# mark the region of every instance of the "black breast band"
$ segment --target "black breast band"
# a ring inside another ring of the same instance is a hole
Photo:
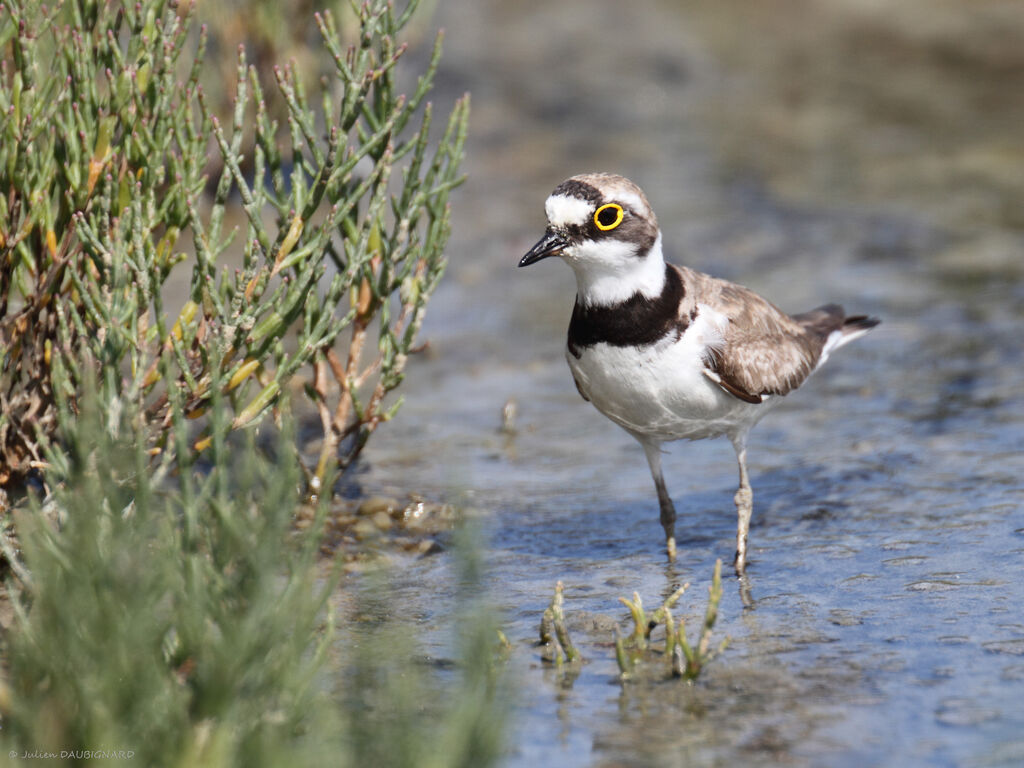
[[[654,343],[670,333],[681,335],[689,325],[689,319],[679,316],[679,306],[686,292],[677,270],[666,264],[665,281],[661,294],[653,299],[644,296],[638,292],[622,303],[607,307],[587,307],[582,305],[578,297],[573,312],[568,332],[568,348],[575,357],[580,358],[583,348],[602,342],[615,346],[640,346]]]

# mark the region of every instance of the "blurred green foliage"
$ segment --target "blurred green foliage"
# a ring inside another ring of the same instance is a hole
[[[251,432],[233,440],[214,439],[205,467],[186,466],[171,480],[155,485],[144,446],[135,438],[138,415],[125,413],[115,433],[95,402],[86,397],[73,434],[62,435],[69,447],[69,473],[45,507],[37,503],[17,516],[24,557],[23,586],[10,591],[16,617],[4,640],[5,679],[0,683],[0,748],[4,753],[130,750],[141,765],[222,766],[322,765],[479,766],[493,763],[499,753],[505,711],[493,654],[494,624],[485,606],[469,597],[479,584],[479,572],[464,566],[458,666],[444,678],[419,662],[411,628],[393,615],[386,582],[378,578],[353,589],[358,605],[352,616],[337,617],[329,597],[337,592],[338,572],[319,558],[326,502],[304,507],[295,491],[302,474],[284,436],[279,457],[272,462],[254,448]],[[300,531],[292,526],[297,514],[314,521]],[[375,618],[363,628],[359,616]]]
[[[461,592],[457,663],[443,674],[420,663],[412,628],[391,610],[386,582],[347,585],[361,607],[339,618],[332,604],[340,573],[320,557],[331,482],[398,405],[387,397],[399,385],[429,298],[444,271],[449,191],[458,184],[469,102],[461,99],[439,127],[426,100],[441,53],[439,37],[419,78],[398,75],[406,48],[397,38],[414,19],[415,0],[401,9],[381,0],[314,15],[309,4],[78,0],[0,0],[0,490],[29,481],[28,499],[9,512],[0,533],[7,580],[2,597],[1,754],[90,752],[131,751],[133,764],[186,766],[393,765],[479,766],[493,763],[501,747],[504,711],[493,653],[493,624],[486,607]],[[304,394],[320,414],[324,439],[315,469],[301,461],[286,404]],[[252,426],[275,414],[281,439],[257,442]],[[385,606],[370,629],[359,619],[373,600]]]

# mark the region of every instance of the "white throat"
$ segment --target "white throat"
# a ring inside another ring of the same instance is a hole
[[[645,256],[639,257],[632,253],[633,245],[622,241],[610,240],[588,243],[575,253],[567,253],[562,257],[572,267],[577,279],[577,293],[581,303],[587,306],[611,306],[622,303],[638,293],[650,299],[658,297],[662,293],[665,279],[665,265],[662,249],[662,239],[660,231],[655,242]]]

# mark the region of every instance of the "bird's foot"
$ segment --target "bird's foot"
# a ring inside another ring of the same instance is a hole
[[[735,554],[734,561],[734,567],[736,575],[741,578],[745,576],[746,558],[745,546],[742,551],[738,549]]]
[[[736,544],[736,552],[734,560],[734,566],[736,574],[741,577],[744,575],[746,566],[748,537],[752,510],[753,493],[748,483],[742,483],[734,496],[738,517]]]
[[[667,555],[670,560],[675,560],[677,551],[676,548],[676,544],[674,536],[669,536],[666,541],[666,551]]]

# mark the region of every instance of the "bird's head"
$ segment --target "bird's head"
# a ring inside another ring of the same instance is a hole
[[[642,190],[629,180],[617,175],[600,173],[574,176],[557,186],[545,203],[548,225],[544,235],[518,263],[521,268],[551,256],[560,256],[572,267],[577,277],[580,298],[589,304],[608,304],[623,300],[638,292],[653,296],[661,289],[664,271],[657,220]]]

